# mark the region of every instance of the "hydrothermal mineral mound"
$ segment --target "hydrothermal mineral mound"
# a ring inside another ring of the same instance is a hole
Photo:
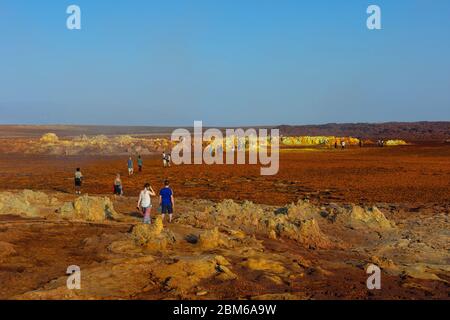
[[[69,155],[91,154],[92,155],[101,154],[105,155],[122,154],[138,154],[145,155],[154,152],[159,152],[170,149],[171,143],[168,139],[162,138],[141,138],[128,135],[107,136],[103,135],[89,136],[83,135],[73,138],[66,138],[62,139],[53,133],[47,133],[37,140],[32,140],[22,146],[23,152],[31,154]]]
[[[139,214],[129,209],[134,207],[136,198],[124,198],[114,201],[107,197],[85,195],[80,197],[56,193],[49,194],[26,190],[0,193],[0,298],[6,299],[299,299],[354,298],[358,299],[447,298],[449,274],[448,212],[436,212],[405,216],[392,206],[384,207],[330,204],[319,206],[304,200],[281,207],[228,200],[216,203],[205,200],[177,200],[175,221],[171,224],[163,222],[159,214],[154,214],[152,225],[143,225]],[[373,263],[382,269],[382,290],[371,291],[366,288],[366,266]],[[67,289],[67,266],[78,265],[81,269],[81,290]]]

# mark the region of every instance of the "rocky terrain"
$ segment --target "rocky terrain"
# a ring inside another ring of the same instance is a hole
[[[49,194],[25,190],[0,193],[0,298],[5,299],[219,299],[316,299],[340,298],[371,299],[427,298],[447,299],[450,277],[449,258],[449,212],[422,212],[416,215],[408,215],[394,207],[384,206],[384,208],[333,204],[318,206],[304,200],[284,206],[271,206],[228,200],[213,202],[206,200],[179,200],[174,224],[163,223],[159,214],[154,214],[153,225],[142,225],[138,213],[132,211],[136,198],[111,199],[103,196],[78,196],[56,193]],[[374,291],[367,290],[365,268],[370,264],[377,264],[382,270],[382,289]],[[66,270],[69,265],[78,265],[81,269],[81,290],[68,290]]]
[[[421,141],[435,141],[442,142],[450,138],[450,121],[444,121],[440,122],[401,122],[375,123],[360,123],[338,124],[333,123],[320,125],[310,125],[294,126],[284,125],[277,127],[282,135],[287,136],[350,136],[359,138],[376,140],[381,139],[387,140],[392,139],[399,139],[416,142]]]
[[[449,278],[450,146],[444,143],[408,143],[393,139],[391,148],[357,147],[359,140],[341,132],[319,136],[285,136],[280,155],[280,170],[276,176],[261,176],[258,165],[220,166],[201,165],[162,167],[159,151],[170,147],[166,136],[151,136],[122,132],[105,135],[96,129],[86,136],[76,127],[25,128],[30,136],[21,136],[17,130],[0,138],[0,253],[0,299],[448,299]],[[170,224],[162,221],[155,207],[152,226],[141,224],[141,216],[135,209],[138,194],[144,183],[150,182],[156,191],[169,178],[176,197],[175,220]],[[368,290],[366,269],[373,263],[382,269],[382,290]],[[66,285],[68,267],[74,265],[81,267],[81,290],[69,290]],[[143,154],[144,169],[130,177],[126,175],[126,160],[131,153],[136,161],[137,153]],[[83,196],[73,195],[73,173],[78,166],[83,169]],[[125,197],[111,197],[113,179],[118,172],[122,174]],[[350,147],[345,150],[330,148],[330,144],[344,139]]]
[[[70,138],[60,138],[54,133],[46,133],[38,139],[33,139],[21,140],[16,138],[4,139],[0,145],[0,150],[4,153],[44,154],[47,155],[73,156],[80,155],[118,155],[122,154],[129,155],[147,155],[153,153],[159,153],[170,149],[172,143],[166,138],[145,138],[126,135],[119,135],[111,136],[101,135],[89,136],[83,135]]]
[[[350,137],[321,136],[283,136],[281,139],[281,146],[298,146],[302,147],[315,146],[323,146],[331,148],[331,147],[338,146],[340,147],[343,141],[347,146],[357,146],[361,144],[365,146],[372,145],[376,145],[377,141],[373,141],[369,139],[361,139]],[[384,141],[383,139],[384,146],[400,146],[409,144],[406,141],[398,139],[391,139]]]
[[[6,154],[15,154],[19,153],[30,154],[58,155],[63,156],[90,155],[148,155],[152,153],[160,153],[164,151],[169,151],[177,143],[171,141],[166,137],[145,137],[125,135],[116,135],[112,136],[100,135],[91,136],[83,135],[69,138],[59,137],[54,133],[45,133],[38,139],[32,139],[22,140],[19,138],[12,138],[0,140],[0,151]],[[341,142],[345,142],[347,146],[356,146],[360,144],[360,139],[349,137],[319,136],[286,136],[281,138],[280,147],[326,147],[330,148],[336,145],[341,145]],[[248,138],[240,141],[234,136],[230,138],[217,141],[208,142],[204,142],[204,147],[215,148],[221,144],[225,150],[234,150],[240,143],[248,150],[256,147],[249,143]],[[407,143],[403,140],[394,139],[385,141],[385,146],[390,146],[407,145]],[[374,145],[374,141],[361,139],[364,145]]]

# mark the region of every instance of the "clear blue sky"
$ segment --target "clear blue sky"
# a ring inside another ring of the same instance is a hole
[[[0,123],[57,123],[147,125],[192,125],[194,120],[202,120],[208,125],[304,124],[335,122],[362,122],[450,120],[450,0],[341,0],[189,0],[104,1],[96,0],[53,1],[0,0]],[[369,31],[366,27],[366,9],[369,4],[378,4],[382,10],[382,31]],[[71,4],[80,5],[82,12],[82,31],[66,30],[66,7]]]

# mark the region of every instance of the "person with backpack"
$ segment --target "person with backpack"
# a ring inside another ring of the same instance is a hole
[[[143,220],[144,224],[151,224],[151,196],[156,196],[156,194],[148,182],[144,186],[144,188],[140,193],[137,205],[137,209],[140,210],[144,218]]]

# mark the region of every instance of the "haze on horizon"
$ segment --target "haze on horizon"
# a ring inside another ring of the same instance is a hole
[[[194,120],[202,120],[205,126],[223,126],[375,122],[446,121],[450,120],[450,2],[445,0],[427,1],[423,0],[373,1],[356,0],[348,1],[317,0],[306,3],[295,0],[248,0],[240,2],[199,0],[195,1],[136,1],[133,5],[123,0],[113,2],[80,0],[55,2],[48,0],[30,3],[24,0],[3,0],[0,5],[0,124],[66,124],[172,126],[192,126]],[[366,27],[366,7],[375,3],[382,8],[382,31],[369,31]],[[66,28],[66,8],[71,4],[80,5],[82,12],[82,30],[72,32]]]

